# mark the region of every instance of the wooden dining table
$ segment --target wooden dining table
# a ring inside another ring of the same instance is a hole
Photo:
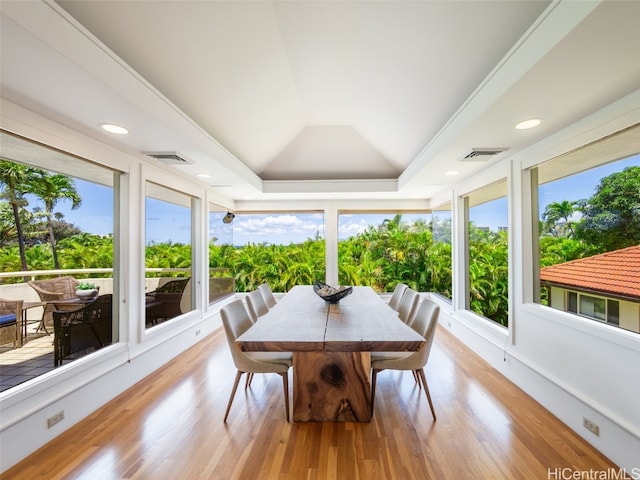
[[[312,286],[295,286],[266,314],[236,340],[236,347],[248,352],[269,351],[292,352],[293,368],[293,421],[350,421],[367,422],[371,420],[371,389],[370,385],[371,353],[382,351],[407,352],[419,350],[426,343],[423,337],[401,321],[397,313],[383,301],[371,287],[353,287],[353,293],[334,304],[326,302],[315,293]]]

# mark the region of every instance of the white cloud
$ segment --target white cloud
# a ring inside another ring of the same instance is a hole
[[[272,243],[286,243],[303,241],[311,237],[315,237],[316,232],[323,233],[323,214],[283,214],[281,215],[237,215],[233,224],[234,242],[241,244],[257,241],[257,242],[268,241]]]

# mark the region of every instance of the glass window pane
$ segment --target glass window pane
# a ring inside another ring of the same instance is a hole
[[[640,307],[640,288],[629,289],[627,279],[633,276],[634,254],[640,247],[640,157],[638,139],[640,127],[635,126],[612,135],[539,165],[536,171],[539,224],[539,277],[541,296],[537,302],[562,310],[563,304],[549,301],[571,288],[594,294],[581,295],[579,314],[600,320],[605,320],[605,300],[612,304],[610,323],[636,332],[640,331],[637,312]],[[566,310],[576,313],[576,305],[569,303]],[[588,297],[602,297],[602,302],[590,301]],[[607,276],[599,275],[603,270],[610,272]]]
[[[2,304],[0,315],[15,314],[14,301],[23,301],[21,318],[14,327],[3,327],[3,349],[0,355],[0,366],[3,370],[3,389],[25,382],[54,368],[58,368],[118,341],[118,312],[114,298],[118,291],[117,250],[116,207],[120,176],[117,172],[55,149],[2,132],[2,159],[0,163],[0,297],[9,301]],[[5,366],[20,364],[25,375],[18,375],[13,380],[5,379]],[[43,364],[40,357],[48,349],[52,360]],[[35,274],[36,270],[44,270],[46,274]]]
[[[149,328],[193,310],[194,306],[191,284],[192,272],[192,207],[193,199],[187,195],[150,182],[146,182],[145,222],[145,326]]]
[[[606,314],[605,306],[606,304],[604,299],[600,298],[593,297],[585,295],[580,295],[580,314],[601,320],[605,320],[605,312]]]
[[[506,193],[506,180],[502,180],[471,193],[467,198],[468,212],[468,256],[469,260],[468,277],[468,307],[473,311],[504,326],[508,326],[508,209]]]
[[[249,213],[235,212],[235,218],[230,224],[232,231],[224,236],[225,240],[210,243],[210,257],[215,259],[212,265],[229,270],[231,276],[235,278],[235,287],[237,292],[250,292],[263,283],[267,283],[274,292],[285,292],[298,284],[311,284],[316,280],[325,278],[324,214],[316,212],[306,213],[293,212]],[[210,222],[216,229],[221,221],[220,212]]]
[[[432,211],[432,218],[431,222],[434,246],[433,244],[434,253],[431,255],[432,275],[432,291],[452,300],[452,225],[451,204],[447,204]]]
[[[438,258],[434,258],[434,246],[430,222],[430,215],[425,212],[415,213],[375,213],[341,212],[338,221],[339,235],[338,254],[339,284],[344,285],[368,285],[380,292],[392,292],[398,283],[404,283],[419,291],[433,291],[432,285],[433,279],[441,276],[446,279],[448,275],[446,261],[440,263]]]
[[[209,246],[208,251],[209,255],[208,296],[209,305],[213,303],[227,297],[235,292],[235,279],[233,275],[233,271],[228,265],[228,259],[233,249],[233,228],[232,223],[228,223],[224,220],[228,210],[211,203],[209,205]]]
[[[574,313],[578,313],[578,296],[576,292],[568,292],[567,295],[567,311]]]
[[[619,302],[614,300],[607,300],[607,322],[613,325],[619,326]]]

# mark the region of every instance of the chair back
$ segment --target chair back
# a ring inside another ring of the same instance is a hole
[[[258,287],[258,288],[261,292],[264,298],[266,304],[269,309],[270,309],[277,304],[276,299],[270,287],[267,283],[263,283],[263,284]]]
[[[425,299],[422,302],[416,312],[415,317],[411,325],[411,328],[424,337],[426,342],[423,348],[417,352],[422,359],[422,364],[425,365],[428,359],[435,335],[440,308],[435,302]]]
[[[247,303],[252,321],[256,322],[260,316],[266,314],[269,310],[263,296],[261,291],[259,289],[251,292],[247,295]]]
[[[113,343],[113,294],[106,294],[85,305],[79,304],[77,309],[53,310],[54,336],[54,366],[61,365],[62,360],[81,354],[89,349],[97,350]]]
[[[404,293],[407,288],[406,284],[401,283],[396,286],[390,299],[388,305],[397,312],[402,297]]]
[[[38,294],[41,300],[45,302],[47,301],[73,298],[77,295],[75,293],[78,283],[75,278],[68,276],[58,277],[58,278],[39,280],[34,280],[27,282]]]
[[[414,290],[410,288],[406,288],[400,302],[398,309],[398,314],[401,320],[411,326],[419,300],[419,294]]]
[[[154,293],[181,294],[182,294],[190,280],[190,277],[185,277],[177,279],[174,280],[170,280],[158,286]]]
[[[239,371],[250,371],[246,366],[245,355],[235,346],[235,340],[253,325],[252,321],[242,300],[238,299],[222,307],[220,313],[227,340],[235,366]]]
[[[152,325],[156,325],[161,318],[164,321],[173,318],[192,310],[191,276],[169,280],[159,285],[154,291],[146,293],[145,298],[145,311],[146,323]],[[161,283],[165,279],[160,279]]]

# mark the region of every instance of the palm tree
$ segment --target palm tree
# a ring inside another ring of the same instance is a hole
[[[5,187],[1,193],[2,197],[6,198],[11,206],[15,223],[21,265],[21,269],[25,271],[28,269],[25,252],[25,242],[21,219],[20,218],[20,209],[27,205],[27,201],[24,197],[25,190],[24,188],[34,176],[35,170],[22,164],[16,163],[6,160],[0,159],[0,185]]]
[[[28,192],[38,196],[44,203],[44,210],[42,213],[45,217],[54,264],[55,270],[60,268],[57,252],[53,225],[54,209],[57,203],[61,200],[70,200],[72,203],[72,209],[77,209],[81,202],[81,199],[77,192],[74,180],[67,176],[59,174],[53,174],[39,169],[36,177],[32,179],[28,186]]]
[[[554,202],[550,203],[545,207],[545,211],[542,215],[546,229],[550,232],[555,233],[556,236],[573,236],[573,224],[570,220],[577,209],[576,202],[565,200],[561,202]]]

